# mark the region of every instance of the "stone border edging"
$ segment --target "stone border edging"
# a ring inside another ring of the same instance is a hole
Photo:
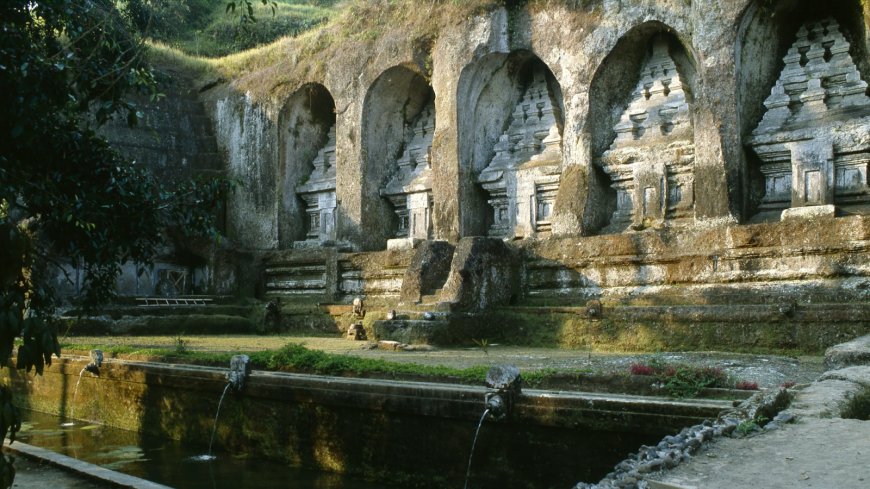
[[[786,388],[779,389],[759,392],[732,409],[723,411],[714,421],[706,420],[700,424],[684,428],[676,435],[664,437],[656,446],[641,446],[637,453],[630,456],[615,466],[614,470],[596,483],[577,483],[573,489],[646,489],[652,487],[646,477],[653,473],[674,468],[682,462],[690,460],[703,445],[716,438],[732,436],[742,422],[758,420],[760,416],[770,421],[765,425],[764,430],[778,429],[782,424],[793,422],[796,416],[784,411],[795,395]],[[675,486],[660,485],[659,488],[679,489]]]
[[[62,469],[114,487],[130,489],[172,489],[174,488],[111,470],[45,449],[17,441],[13,444],[4,439],[4,446],[6,450]]]

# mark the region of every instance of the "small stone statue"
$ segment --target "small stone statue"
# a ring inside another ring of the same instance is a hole
[[[281,310],[279,300],[276,298],[268,302],[266,306],[265,321],[268,325],[275,326],[280,323],[281,315]]]
[[[355,297],[353,301],[353,307],[352,312],[355,319],[363,319],[365,316],[366,311],[365,311],[363,299],[359,297]]]
[[[367,335],[364,327],[363,326],[362,322],[358,322],[350,326],[347,333],[347,339],[357,341],[367,341]]]

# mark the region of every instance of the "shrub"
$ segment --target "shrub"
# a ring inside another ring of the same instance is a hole
[[[630,373],[633,375],[640,375],[651,376],[656,374],[655,370],[652,366],[641,363],[632,363],[630,367]]]
[[[848,419],[854,419],[866,421],[870,420],[870,387],[866,386],[860,390],[853,394],[848,396],[845,402],[841,406],[841,417]]]
[[[699,367],[676,364],[666,364],[659,359],[655,358],[646,363],[633,363],[630,367],[630,373],[634,375],[653,375],[662,383],[669,395],[676,397],[696,397],[703,389],[711,387],[725,387],[729,385],[729,379],[722,369],[717,367]]]
[[[735,384],[735,388],[739,390],[758,390],[759,388],[758,383],[745,380],[741,380]]]

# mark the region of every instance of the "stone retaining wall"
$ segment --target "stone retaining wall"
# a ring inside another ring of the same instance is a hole
[[[455,487],[462,479],[474,429],[483,410],[485,388],[468,386],[300,375],[254,371],[241,395],[228,392],[221,410],[215,447],[237,455],[264,456],[296,465],[419,484],[423,487]],[[584,393],[570,393],[527,390],[515,403],[513,415],[504,422],[486,421],[475,457],[476,487],[491,487],[538,487],[542,484],[568,486],[578,479],[593,480],[600,476],[628,450],[717,413],[731,404],[725,401],[684,400]],[[206,448],[219,398],[226,383],[223,369],[107,360],[98,377],[83,373],[76,398],[72,397],[87,359],[62,359],[39,378],[6,370],[17,392],[16,399],[24,408],[90,420],[145,433],[166,436]]]

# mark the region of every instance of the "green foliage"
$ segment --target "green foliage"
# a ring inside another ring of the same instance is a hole
[[[189,350],[188,343],[179,333],[174,339],[174,353],[178,355],[185,355]]]
[[[482,350],[485,355],[488,355],[489,341],[488,339],[484,338],[479,340],[477,339],[472,339],[473,342]]]
[[[865,386],[855,393],[848,396],[846,400],[841,407],[841,417],[848,419],[855,419],[865,421],[870,420],[870,387]]]
[[[212,0],[124,0],[131,21],[143,34],[152,39],[181,49],[189,54],[212,57],[225,55],[271,42],[283,36],[295,36],[325,22],[335,11],[333,7],[335,0],[280,0],[276,1],[250,0],[223,2]]]
[[[83,267],[83,306],[87,311],[111,297],[122,262],[148,263],[166,240],[163,230],[174,228],[188,234],[209,234],[214,228],[210,210],[230,187],[228,181],[187,182],[168,190],[145,167],[125,161],[96,131],[104,123],[119,115],[134,125],[142,114],[130,95],[158,98],[154,75],[145,59],[143,46],[129,22],[130,15],[118,10],[113,0],[49,0],[43,1],[9,0],[0,4],[0,104],[3,108],[0,123],[0,273],[0,361],[5,365],[11,354],[13,338],[23,333],[18,366],[41,373],[53,354],[58,354],[55,329],[50,319],[55,302],[50,282],[67,263]]]
[[[762,430],[761,426],[769,420],[764,416],[758,416],[757,418],[749,419],[742,421],[735,429],[736,433],[742,436],[747,436],[751,433]]]
[[[702,367],[678,364],[670,364],[655,356],[645,364],[631,364],[630,369],[631,374],[650,375],[655,376],[670,396],[682,398],[688,398],[697,397],[703,389],[714,387],[729,387],[734,384],[729,377],[718,367]]]
[[[382,360],[330,354],[315,350],[310,350],[299,344],[291,343],[276,351],[270,352],[257,352],[250,354],[254,365],[262,364],[270,370],[301,372],[325,375],[360,375],[371,374],[394,377],[399,376],[449,377],[468,382],[480,383],[484,381],[487,368],[482,366],[463,369],[458,369],[441,366],[427,366],[414,364],[390,362]]]
[[[696,367],[678,366],[673,373],[664,378],[664,386],[669,395],[674,397],[685,398],[697,397],[703,389],[711,387],[726,385],[727,376],[721,370],[713,368],[700,368]]]

